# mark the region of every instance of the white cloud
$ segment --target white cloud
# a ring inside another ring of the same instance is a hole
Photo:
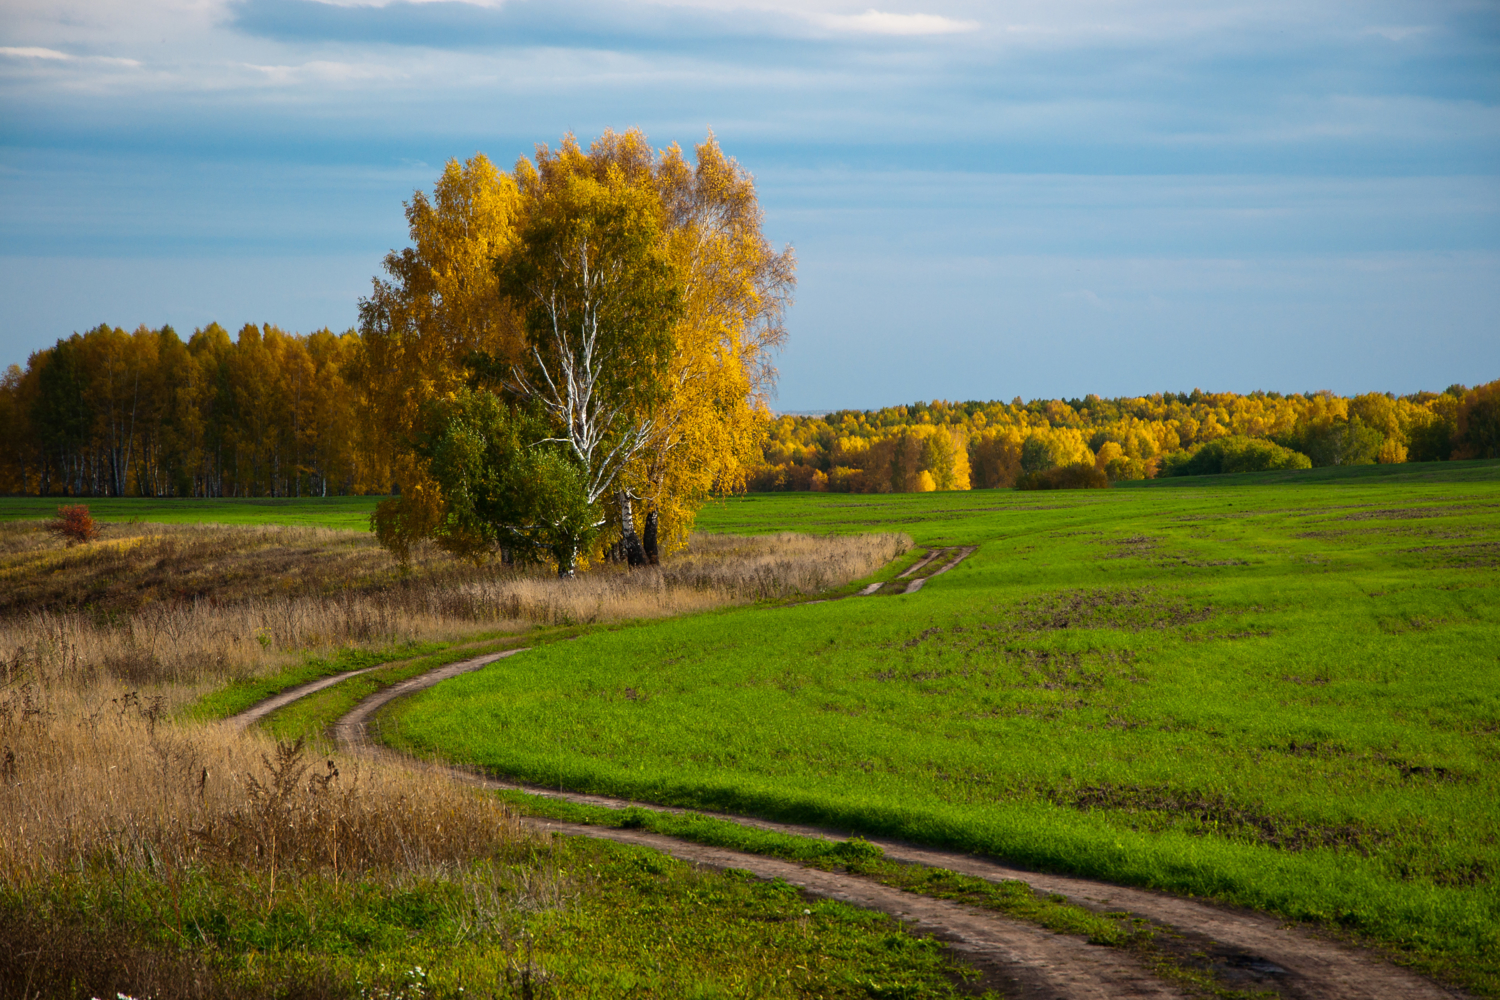
[[[335,83],[348,82],[364,82],[374,80],[389,80],[401,78],[403,74],[393,68],[379,64],[367,63],[353,63],[316,60],[297,65],[263,65],[248,63],[242,65],[261,74],[268,82],[279,85],[295,85],[313,82]]]
[[[70,60],[74,57],[66,53],[51,49],[39,47],[0,47],[0,56],[19,58],[26,58],[50,60]]]
[[[957,20],[939,15],[927,14],[902,14],[877,11],[873,8],[859,15],[822,15],[815,19],[828,27],[838,30],[875,34],[906,36],[918,36],[959,33],[973,30],[979,27],[978,22]]]
[[[49,62],[63,62],[90,63],[138,68],[142,65],[138,60],[124,58],[101,56],[78,56],[52,49],[40,47],[0,47],[0,56],[41,60]]]
[[[1432,28],[1425,26],[1398,26],[1394,27],[1371,27],[1366,29],[1366,33],[1377,35],[1393,42],[1400,42],[1412,37],[1419,36],[1431,32]]]

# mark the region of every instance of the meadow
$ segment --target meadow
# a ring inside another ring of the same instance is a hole
[[[978,545],[975,555],[916,594],[734,608],[610,630],[538,648],[395,705],[383,723],[389,741],[539,784],[827,826],[992,854],[1025,865],[1204,896],[1261,909],[1386,948],[1400,960],[1486,995],[1500,994],[1500,599],[1500,464],[1455,465],[1451,481],[1420,466],[1398,476],[1351,473],[1246,483],[1039,493],[985,492],[883,496],[814,494],[753,495],[705,508],[698,524],[708,531],[906,532],[920,545]]]

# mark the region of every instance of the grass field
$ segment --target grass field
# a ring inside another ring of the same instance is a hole
[[[1198,476],[1185,476],[1115,483],[1116,488],[1136,489],[1179,488],[1259,485],[1310,485],[1314,484],[1371,485],[1378,483],[1389,485],[1434,484],[1464,482],[1500,482],[1500,462],[1493,460],[1470,460],[1464,461],[1334,466],[1311,469]]]
[[[705,509],[699,526],[719,531],[906,531],[920,544],[979,544],[976,555],[917,594],[788,607],[739,608],[604,633],[541,649],[445,684],[396,707],[385,727],[400,743],[538,783],[804,821],[993,853],[1020,863],[1239,902],[1385,945],[1407,962],[1488,995],[1500,995],[1500,599],[1500,465],[1454,466],[1455,482],[1359,476],[1291,484],[1017,494],[996,492],[897,496],[757,495]]]
[[[240,525],[276,524],[367,531],[370,526],[370,517],[382,497],[274,498],[201,499],[191,498],[112,498],[20,497],[0,497],[0,521],[54,517],[59,505],[79,503],[87,505],[95,519],[108,522],[137,520],[158,523],[214,523]]]

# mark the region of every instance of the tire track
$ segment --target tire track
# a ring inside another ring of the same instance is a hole
[[[956,555],[939,569],[925,577],[913,580],[906,588],[904,593],[909,594],[918,592],[928,580],[946,573],[977,550],[977,546],[968,546],[959,548]]]
[[[1121,997],[1179,998],[1186,995],[1143,969],[1132,957],[1115,949],[1090,945],[1081,939],[1056,934],[1031,924],[962,904],[920,896],[857,877],[807,868],[779,859],[693,843],[644,831],[580,825],[522,816],[523,823],[540,830],[651,847],[685,861],[721,869],[740,869],[764,878],[780,878],[811,893],[882,911],[898,918],[913,929],[941,939],[973,965],[989,985],[1025,1000],[1102,1000]],[[369,734],[375,712],[392,701],[524,650],[514,650],[453,664],[407,680],[368,697],[334,724],[331,731],[336,743],[345,750],[410,763],[408,759],[379,746]],[[519,786],[456,768],[433,765],[470,784],[489,789],[513,789]]]

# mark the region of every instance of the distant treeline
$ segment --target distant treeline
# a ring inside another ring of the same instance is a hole
[[[172,328],[125,330],[103,325],[31,355],[25,368],[11,364],[0,383],[0,492],[81,496],[298,496],[390,492],[390,459],[359,415],[366,354],[359,333],[292,335],[271,326],[245,325],[235,339],[215,323],[182,340]]]
[[[820,417],[784,415],[771,422],[764,450],[765,463],[749,482],[751,490],[802,490],[875,493],[1010,487],[1022,476],[1085,463],[1102,471],[1112,480],[1318,466],[1500,457],[1500,380],[1472,389],[1457,384],[1440,393],[1425,392],[1399,397],[1375,392],[1346,399],[1328,392],[1304,394],[1163,393],[1137,398],[1049,400],[953,403],[938,401],[866,411],[843,410]]]
[[[0,383],[0,492],[76,496],[293,496],[391,492],[391,448],[371,415],[374,373],[360,332],[296,334],[248,323],[234,338],[216,323],[183,339],[170,327],[129,331],[105,325],[65,338],[5,371]],[[1138,398],[926,403],[813,417],[788,415],[772,420],[764,446],[764,463],[748,482],[749,489],[910,492],[1013,486],[1020,476],[1080,464],[1092,465],[1113,480],[1307,466],[1500,457],[1500,380],[1470,390],[1462,385],[1400,397],[1387,395],[1167,393]]]

